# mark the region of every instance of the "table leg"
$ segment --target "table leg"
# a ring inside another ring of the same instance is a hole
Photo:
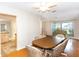
[[[46,58],[47,57],[49,56],[48,51],[49,50],[44,49],[43,54]]]

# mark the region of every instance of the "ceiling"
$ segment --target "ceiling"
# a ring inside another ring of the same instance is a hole
[[[55,9],[57,11],[55,12],[42,12],[44,13],[37,11],[39,10],[37,10],[33,8],[36,3],[38,6],[39,2],[24,2],[20,3],[22,2],[18,2],[16,3],[0,3],[0,6],[4,5],[7,6],[19,9],[31,12],[35,14],[39,15],[47,20],[53,20],[57,21],[64,20],[68,20],[76,18],[78,18],[79,14],[79,2],[57,2],[56,7],[51,9],[51,10]]]

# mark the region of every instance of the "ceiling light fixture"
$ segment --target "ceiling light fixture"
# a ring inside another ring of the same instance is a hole
[[[48,2],[43,2],[35,4],[34,8],[39,10],[40,11],[45,12],[46,11],[50,11],[54,6],[55,8],[57,3],[55,2],[52,3]]]

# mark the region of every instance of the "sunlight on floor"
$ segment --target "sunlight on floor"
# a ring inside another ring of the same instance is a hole
[[[16,50],[15,42],[11,41],[4,43],[1,45],[1,55],[3,55],[7,54]]]

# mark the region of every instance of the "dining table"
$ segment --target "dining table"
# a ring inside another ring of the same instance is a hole
[[[55,47],[59,44],[64,41],[64,39],[60,39],[59,41],[59,39],[55,39],[51,36],[48,36],[40,39],[36,39],[32,41],[32,45],[39,48],[44,49],[44,54],[47,55],[46,52],[46,51]]]

